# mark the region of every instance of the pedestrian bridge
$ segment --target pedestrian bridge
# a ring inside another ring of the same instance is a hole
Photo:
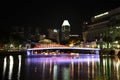
[[[49,47],[45,48],[31,48],[27,49],[27,53],[28,57],[30,55],[37,55],[41,54],[45,55],[52,54],[50,55],[54,54],[58,55],[57,54],[61,55],[59,54],[63,54],[68,53],[66,54],[71,53],[80,53],[85,54],[85,53],[89,54],[93,53],[91,54],[99,54],[100,49],[98,48],[87,48],[73,47]]]

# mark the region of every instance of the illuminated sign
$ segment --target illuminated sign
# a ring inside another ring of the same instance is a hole
[[[96,16],[94,16],[94,18],[98,18],[105,15],[109,14],[109,12],[105,12],[105,13],[100,14]]]

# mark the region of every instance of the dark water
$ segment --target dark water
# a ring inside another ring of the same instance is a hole
[[[73,56],[55,57],[35,57],[33,58],[21,56],[22,55],[15,56],[9,55],[11,56],[0,57],[0,80],[120,80],[120,59],[116,56],[117,57],[109,56],[105,56],[97,57],[93,55],[92,56],[90,55],[80,56],[82,55]]]

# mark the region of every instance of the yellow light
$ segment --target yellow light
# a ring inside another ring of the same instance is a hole
[[[71,47],[75,45],[72,43],[68,45]]]
[[[117,48],[120,48],[120,45],[117,45]]]
[[[37,54],[37,51],[34,53]]]

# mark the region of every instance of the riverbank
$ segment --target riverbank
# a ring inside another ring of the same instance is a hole
[[[4,56],[11,55],[26,55],[26,51],[25,50],[23,51],[0,51],[0,56]]]
[[[120,49],[104,49],[100,50],[100,55],[113,55],[114,56],[115,55],[120,56]],[[0,56],[4,56],[15,55],[27,55],[27,51],[25,50],[21,51],[0,51]],[[79,54],[83,53],[85,52],[82,52]],[[86,53],[90,53],[92,52],[88,52]]]
[[[100,55],[119,55],[120,57],[120,49],[104,49],[100,50]]]

